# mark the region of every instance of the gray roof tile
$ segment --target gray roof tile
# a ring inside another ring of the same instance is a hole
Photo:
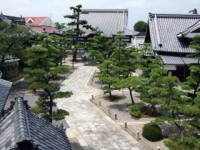
[[[15,103],[14,110],[9,114],[0,120],[0,149],[11,149],[11,147],[16,147],[17,144],[22,143],[26,140],[34,145],[39,145],[38,150],[71,150],[72,148],[70,143],[64,132],[60,129],[54,126],[50,123],[40,118],[29,110],[23,102],[23,98],[18,97]]]
[[[163,64],[168,65],[187,65],[192,63],[196,63],[199,61],[197,59],[193,58],[183,57],[173,56],[169,56],[161,55],[162,61],[163,59]]]
[[[80,20],[87,20],[88,24],[95,28],[104,32],[105,36],[110,37],[112,37],[112,35],[116,35],[118,31],[125,31],[123,32],[127,35],[134,35],[139,33],[127,28],[128,20],[128,9],[85,9],[83,10],[90,12],[87,14],[80,14]],[[88,30],[84,30],[86,31],[85,35],[92,33],[92,32]]]
[[[0,80],[0,111],[1,113],[7,100],[7,98],[9,94],[12,84],[12,82],[1,79]]]
[[[179,33],[178,34],[177,36],[181,38],[183,37],[188,38],[192,38],[196,35],[200,35],[200,32],[196,30],[199,30],[200,28],[200,20],[196,22],[196,23],[189,27],[185,30]]]
[[[187,53],[191,53],[195,52],[195,50],[190,48],[186,42],[184,40],[177,37],[177,34],[184,31],[195,24],[196,22],[200,20],[200,15],[188,14],[150,14],[149,17],[149,26],[151,41],[153,50],[156,51],[170,52]]]

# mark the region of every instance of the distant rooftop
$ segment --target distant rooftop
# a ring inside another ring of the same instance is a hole
[[[128,9],[83,9],[83,10],[91,12],[122,12],[127,11],[128,13]]]
[[[22,17],[24,18],[27,25],[30,26],[33,31],[33,32],[40,33],[45,32],[50,33],[52,33],[57,30],[54,27],[55,25],[53,21],[48,17],[36,17],[32,16],[34,17]]]
[[[25,25],[25,19],[21,17],[17,17],[5,15],[4,16],[1,12],[0,16],[0,20],[2,20],[8,23],[14,23],[22,25]]]
[[[124,34],[127,35],[134,35],[139,33],[127,28],[128,22],[128,9],[82,9],[89,12],[88,14],[80,14],[80,20],[86,20],[88,23],[88,25],[92,25],[92,27],[93,27],[104,32],[104,35],[108,37],[112,37],[112,36],[117,34],[118,31],[124,31]],[[91,31],[87,30],[85,30],[85,35],[88,35],[92,33]]]

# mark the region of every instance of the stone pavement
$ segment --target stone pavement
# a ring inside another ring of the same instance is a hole
[[[79,66],[68,79],[63,82],[61,86],[61,91],[72,91],[73,95],[69,98],[64,98],[56,100],[58,108],[66,110],[71,114],[65,118],[69,126],[68,133],[69,138],[76,137],[81,146],[86,150],[146,150],[146,148],[139,143],[129,134],[125,131],[113,120],[109,117],[94,104],[90,100],[92,95],[97,95],[101,93],[101,90],[87,85],[91,77],[94,73],[97,68],[92,66]]]
[[[108,96],[109,95],[100,94],[94,97],[92,101],[97,106],[103,111],[109,115],[110,118],[115,118],[115,114],[117,114],[117,120],[114,121],[123,128],[125,127],[125,121],[127,125],[126,132],[128,132],[131,136],[136,137],[137,132],[139,131],[141,140],[137,141],[143,145],[148,146],[148,149],[152,150],[156,150],[158,146],[162,150],[169,150],[169,148],[165,146],[163,140],[155,142],[151,142],[147,140],[143,137],[141,135],[143,126],[148,123],[156,119],[152,117],[143,117],[139,119],[135,118],[130,115],[130,111],[131,110],[127,109],[127,105],[131,105],[130,95],[128,90],[118,90],[113,92],[112,91],[113,96],[120,99],[118,101],[112,102],[110,100],[106,100]],[[134,99],[135,103],[140,103],[139,94],[135,92],[132,92],[133,94]],[[101,101],[101,106],[99,106],[99,101]],[[96,86],[94,80],[93,85],[94,86]],[[108,114],[108,107],[110,113]]]

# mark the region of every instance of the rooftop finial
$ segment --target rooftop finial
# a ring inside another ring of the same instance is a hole
[[[189,11],[189,14],[198,14],[196,7],[195,9]]]
[[[1,15],[3,15],[3,12],[1,10]]]

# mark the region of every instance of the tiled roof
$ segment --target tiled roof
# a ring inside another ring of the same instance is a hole
[[[200,15],[196,14],[149,14],[149,26],[151,41],[153,50],[156,51],[170,52],[187,53],[192,53],[196,51],[188,46],[190,44],[184,41],[186,40],[177,37],[178,34],[186,30],[190,27],[192,26],[200,20]]]
[[[33,26],[37,25],[41,25],[41,23],[42,23],[49,17],[22,17],[24,18],[27,25],[33,25]],[[34,23],[30,23],[27,21],[32,20],[33,22]]]
[[[22,25],[25,25],[25,21],[24,18],[19,17],[9,16],[1,14],[0,15],[0,20],[7,21],[5,22],[12,23],[10,22],[15,23]]]
[[[105,36],[110,37],[112,37],[112,35],[116,35],[118,31],[124,31],[125,34],[130,35],[138,34],[138,32],[132,31],[128,29],[127,30],[128,18],[128,9],[85,9],[83,10],[90,12],[87,14],[80,14],[80,20],[87,20],[88,24],[88,25],[92,25],[92,27],[93,27],[104,32]],[[85,35],[92,33],[91,31],[87,30],[86,31]]]
[[[17,149],[17,145],[26,147],[28,143],[28,145],[34,150],[72,150],[71,144],[70,143],[64,132],[60,129],[54,126],[50,123],[40,118],[29,110],[26,106],[23,101],[23,98],[19,97],[17,99],[16,97],[15,105],[13,110],[11,113],[0,120],[0,149],[3,150],[8,150],[12,149],[13,150]],[[38,149],[36,148],[34,149],[33,147],[38,147]]]
[[[1,113],[7,100],[7,98],[9,94],[12,84],[13,83],[2,79],[0,79],[0,113]]]
[[[182,32],[178,33],[177,36],[181,38],[181,37],[192,38],[196,35],[200,35],[200,20],[198,21],[193,25],[188,28]]]
[[[193,58],[183,57],[173,56],[169,56],[161,55],[162,61],[163,59],[163,64],[168,65],[187,65],[192,63],[196,63],[199,61],[197,59]]]

